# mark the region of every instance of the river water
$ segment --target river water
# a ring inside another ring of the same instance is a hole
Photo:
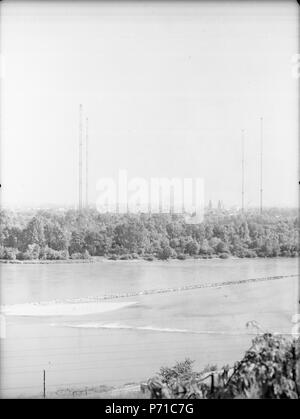
[[[298,276],[298,265],[298,260],[291,258],[276,259],[198,260],[159,262],[106,261],[88,264],[67,264],[23,265],[1,264],[1,372],[0,397],[40,396],[43,391],[43,370],[46,376],[46,394],[50,396],[62,389],[78,390],[100,385],[117,386],[144,380],[155,374],[161,366],[173,364],[188,357],[194,360],[196,370],[208,364],[231,364],[240,358],[248,347],[256,331],[254,327],[246,327],[247,322],[256,321],[264,331],[291,333],[298,295]],[[268,277],[285,276],[274,280],[237,284],[224,286],[224,282]],[[181,287],[200,284],[222,284],[211,288],[198,288],[180,291]],[[132,293],[134,296],[101,300],[104,296]],[[156,294],[154,290],[171,288],[172,292]],[[148,295],[144,295],[147,290],[152,290]]]

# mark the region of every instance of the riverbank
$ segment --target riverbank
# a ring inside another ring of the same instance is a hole
[[[154,256],[150,258],[146,257],[132,258],[124,258],[120,257],[118,258],[99,256],[93,256],[87,259],[61,259],[57,260],[43,259],[23,260],[15,259],[11,260],[5,259],[0,259],[0,264],[88,264],[92,263],[113,262],[126,262],[130,263],[147,262],[181,262],[195,260],[207,261],[212,260],[236,260],[249,259],[247,260],[256,259],[274,259],[287,258],[286,256],[266,257],[259,256],[250,258],[245,258],[234,256],[228,255],[227,258],[215,255],[210,257],[204,257],[198,256],[196,257],[188,256],[184,258],[177,258],[161,259]],[[288,258],[293,259],[298,258],[298,254],[297,256],[291,256]]]
[[[105,385],[91,386],[69,387],[63,388],[58,390],[54,392],[47,392],[45,398],[50,399],[150,399],[150,392],[146,391],[144,394],[141,390],[140,384],[136,383],[131,383],[118,387],[114,387]],[[30,397],[32,399],[41,399],[45,397],[41,394],[40,394]],[[21,394],[18,398],[23,398]]]
[[[17,260],[19,259],[12,260],[0,259],[0,264],[28,264],[73,264],[92,263],[96,262],[92,259],[74,259],[54,260],[45,260],[41,259],[29,260]]]
[[[147,390],[144,394],[141,390],[140,384],[125,384],[124,386],[118,387],[99,386],[74,389],[64,389],[54,393],[50,393],[47,397],[51,399],[64,398],[68,399],[72,398],[97,399],[150,399],[150,392]]]

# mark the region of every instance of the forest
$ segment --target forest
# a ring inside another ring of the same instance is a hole
[[[243,213],[239,212],[231,213],[227,211],[207,211],[201,224],[188,224],[182,214],[102,214],[93,209],[77,210],[54,210],[20,211],[0,210],[0,260],[43,260],[90,259],[94,257],[104,257],[112,260],[143,259],[150,261],[157,259],[161,260],[195,258],[227,258],[231,256],[240,258],[269,257],[296,257],[299,252],[299,224],[297,210],[284,210],[268,209],[261,214],[254,210]]]

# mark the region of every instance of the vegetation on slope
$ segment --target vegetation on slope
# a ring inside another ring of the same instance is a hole
[[[294,340],[268,334],[255,337],[251,347],[245,354],[242,360],[236,363],[233,368],[226,366],[218,372],[216,366],[207,368],[199,373],[193,371],[193,362],[188,359],[175,365],[171,368],[165,367],[161,369],[159,375],[149,380],[146,387],[150,392],[151,398],[179,398],[183,399],[190,398],[219,399],[251,398],[265,399],[300,399],[300,338]]]
[[[37,259],[51,260],[68,259],[86,259],[92,256],[102,256],[112,259],[132,259],[143,258],[150,261],[156,258],[163,260],[173,258],[184,259],[188,257],[210,258],[215,257],[226,258],[231,255],[238,257],[261,257],[296,256],[299,252],[298,233],[299,225],[296,211],[266,211],[262,216],[255,212],[242,214],[216,213],[208,213],[201,224],[187,224],[183,216],[175,214],[100,214],[95,210],[89,209],[81,212],[72,210],[62,212],[56,211],[39,211],[35,213],[17,213],[6,211],[0,211],[0,259],[32,260]]]

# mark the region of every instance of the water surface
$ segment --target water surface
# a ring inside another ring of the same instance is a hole
[[[97,302],[81,300],[87,297],[93,298],[105,295],[175,287],[202,283],[216,283],[254,278],[285,275],[294,275],[298,273],[298,259],[278,258],[279,259],[201,260],[158,262],[105,261],[93,264],[1,265],[1,305],[10,310],[12,315],[6,316],[6,338],[1,340],[1,396],[39,395],[42,391],[43,370],[46,369],[46,388],[48,395],[61,388],[81,388],[99,384],[116,385],[143,380],[154,374],[163,365],[169,365],[186,357],[196,360],[195,367],[200,368],[209,363],[221,365],[236,361],[249,346],[255,330],[246,328],[246,323],[253,320],[259,323],[263,329],[278,332],[290,333],[292,325],[291,320],[296,308],[298,278],[285,278],[271,281],[159,294],[144,295]]]

